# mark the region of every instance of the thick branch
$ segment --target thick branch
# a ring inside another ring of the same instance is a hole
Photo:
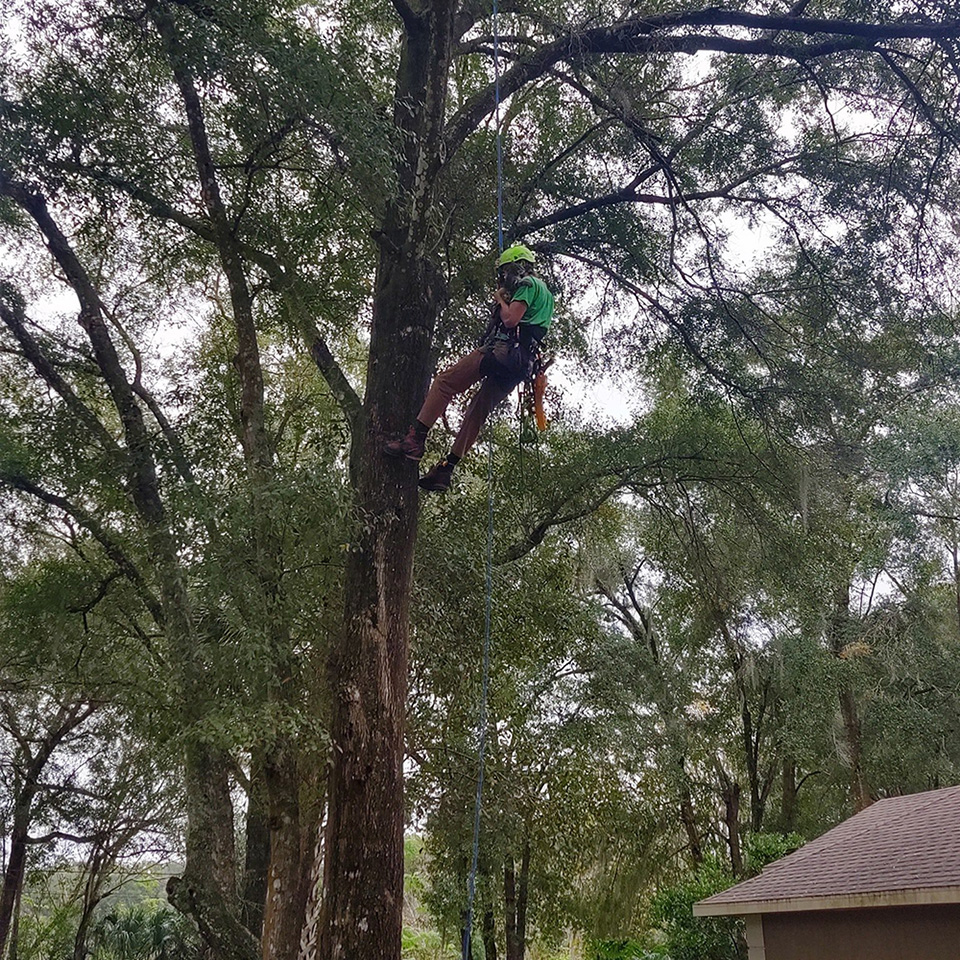
[[[407,0],[392,0],[394,8],[407,30],[416,29],[419,21],[418,14]]]
[[[960,139],[955,131],[940,121],[914,81],[895,61],[889,51],[880,51],[880,55],[889,68],[897,77],[908,92],[918,110],[932,127],[945,139],[955,146],[960,146]]]
[[[269,474],[272,466],[273,453],[264,421],[264,386],[250,290],[220,188],[201,103],[194,79],[183,57],[180,40],[172,21],[158,6],[150,12],[164,44],[183,103],[203,200],[214,227],[214,236],[221,264],[229,285],[234,325],[237,336],[237,365],[241,382],[241,404],[242,441],[248,464],[259,473]]]
[[[846,21],[785,16],[758,15],[715,8],[698,11],[629,20],[610,26],[571,32],[520,58],[500,79],[500,97],[506,98],[540,77],[560,61],[576,62],[598,54],[689,53],[709,51],[777,57],[800,61],[810,60],[846,50],[871,49],[879,42],[898,39],[948,40],[960,36],[960,22],[871,24]],[[451,157],[491,111],[494,100],[494,88],[493,83],[466,104],[450,122],[445,138],[446,156]],[[784,43],[769,34],[756,39],[709,34],[678,34],[670,32],[692,27],[739,28],[831,38],[827,41]]]
[[[29,836],[25,838],[25,843],[29,845],[39,845],[46,844],[54,840],[62,840],[81,845],[102,842],[109,839],[112,831],[107,831],[84,835],[73,834],[61,831],[53,831],[40,836]]]
[[[519,224],[516,229],[517,235],[525,235],[568,220],[608,207],[629,203],[674,207],[683,207],[692,202],[715,199],[734,199],[732,191],[756,178],[780,171],[798,158],[791,156],[749,171],[729,183],[711,190],[704,190],[666,195],[640,192],[633,182],[616,191],[569,206],[533,221]]]
[[[159,219],[168,221],[178,224],[197,236],[211,242],[215,241],[216,235],[213,225],[206,219],[191,216],[178,209],[168,202],[140,185],[109,171],[71,161],[54,164],[55,168],[89,177],[96,181],[116,188],[145,207],[148,212]]]

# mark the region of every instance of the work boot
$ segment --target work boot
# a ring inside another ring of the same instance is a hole
[[[423,458],[425,443],[425,433],[417,430],[417,425],[410,427],[406,436],[400,440],[388,442],[384,446],[384,452],[390,456],[402,458],[418,462]]]
[[[425,490],[436,492],[444,492],[448,490],[451,482],[454,465],[448,459],[444,459],[431,468],[418,482],[419,487]]]

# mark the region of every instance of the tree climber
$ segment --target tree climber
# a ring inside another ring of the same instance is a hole
[[[453,398],[481,380],[481,385],[469,404],[449,454],[419,479],[419,486],[425,490],[442,492],[449,488],[454,467],[471,448],[490,413],[529,374],[537,347],[553,321],[554,299],[545,283],[534,275],[535,254],[523,244],[517,244],[502,252],[497,264],[498,285],[493,320],[482,346],[439,374],[433,382],[416,420],[404,438],[385,444],[385,452],[391,456],[417,461],[422,459],[428,431],[444,412]]]

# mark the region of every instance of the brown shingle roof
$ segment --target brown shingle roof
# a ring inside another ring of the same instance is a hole
[[[696,915],[752,913],[780,910],[821,909],[901,903],[960,902],[960,786],[880,800],[797,851],[767,866],[758,876],[705,899],[695,906]]]

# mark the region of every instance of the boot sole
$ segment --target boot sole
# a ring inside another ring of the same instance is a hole
[[[445,492],[449,490],[451,485],[451,481],[444,485],[436,485],[427,480],[426,476],[418,480],[418,487],[429,492]]]

